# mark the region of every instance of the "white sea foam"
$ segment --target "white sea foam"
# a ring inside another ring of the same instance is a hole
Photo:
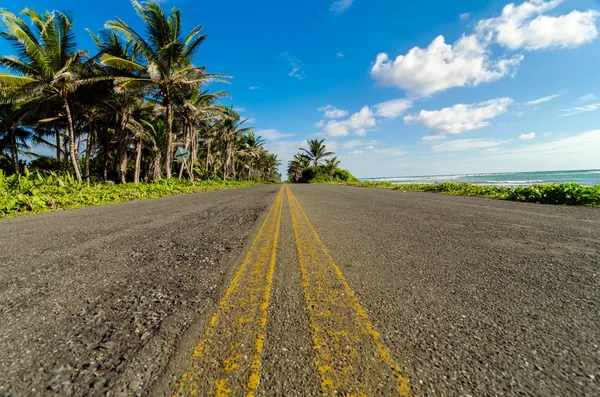
[[[531,185],[545,183],[562,183],[573,182],[586,185],[595,185],[600,184],[600,170],[581,170],[579,171],[560,171],[538,172],[493,173],[480,173],[464,174],[421,176],[407,176],[376,178],[369,178],[366,180],[389,182],[396,184],[404,184],[413,183],[430,184],[444,182],[469,182],[478,185],[509,186],[511,187]]]

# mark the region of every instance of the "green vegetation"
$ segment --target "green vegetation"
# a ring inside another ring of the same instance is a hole
[[[0,218],[22,214],[38,213],[141,199],[156,198],[178,194],[243,187],[255,185],[262,182],[254,181],[226,180],[205,180],[192,182],[188,180],[170,179],[164,179],[146,183],[137,184],[129,183],[125,184],[101,183],[84,184],[80,183],[71,175],[52,172],[24,171],[24,173],[7,176],[0,169]]]
[[[338,167],[340,163],[336,158],[324,159],[333,155],[333,152],[327,152],[324,140],[307,140],[308,149],[302,148],[288,164],[288,181],[296,183],[323,183],[362,187],[371,187],[406,191],[439,193],[452,195],[475,196],[525,202],[552,204],[600,206],[600,185],[593,187],[579,185],[575,183],[538,185],[522,187],[486,186],[464,183],[448,182],[432,184],[394,184],[390,182],[361,181],[347,171]]]
[[[6,174],[23,174],[26,168],[71,173],[77,182],[111,181],[122,184],[176,177],[193,180],[279,180],[279,159],[264,148],[264,140],[255,135],[245,119],[231,107],[218,102],[228,93],[208,90],[211,83],[228,83],[229,76],[209,72],[197,59],[199,48],[206,39],[201,24],[184,33],[181,10],[173,8],[169,13],[156,2],[134,2],[133,6],[140,20],[131,25],[119,18],[107,22],[102,30],[90,33],[96,48],[91,51],[79,49],[76,44],[71,16],[60,11],[39,12],[26,8],[19,14],[0,8],[0,34],[13,48],[14,55],[0,56],[0,140],[0,169]],[[79,187],[83,195],[105,192],[106,185],[85,186],[68,183],[71,197]],[[145,186],[141,191],[191,186],[170,182]],[[42,157],[33,152],[44,146],[52,149],[53,157]],[[131,186],[112,190],[131,196]],[[35,159],[28,164],[22,160],[24,156]]]
[[[304,148],[300,148],[300,150],[288,164],[288,181],[295,183],[320,183],[349,182],[358,181],[358,179],[351,175],[349,171],[338,168],[340,161],[335,157],[328,159],[325,158],[336,154],[332,152],[328,152],[323,140],[313,139],[315,140],[307,140],[308,149]]]
[[[448,182],[432,184],[395,184],[387,182],[361,181],[356,180],[347,182],[325,182],[361,187],[372,187],[406,191],[429,192],[453,195],[477,196],[515,201],[551,204],[600,206],[600,185],[593,187],[579,185],[575,183],[538,185],[522,187],[484,186],[465,183]]]

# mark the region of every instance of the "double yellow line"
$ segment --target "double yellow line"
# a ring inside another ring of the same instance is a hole
[[[181,378],[176,395],[254,396],[260,384],[261,356],[263,348],[282,212],[284,190],[289,204],[302,276],[308,321],[312,334],[315,363],[321,379],[322,396],[409,395],[408,381],[401,375],[399,367],[390,356],[380,337],[347,282],[288,186],[283,185],[240,268],[226,292],[205,333],[204,338],[195,349],[190,367]]]

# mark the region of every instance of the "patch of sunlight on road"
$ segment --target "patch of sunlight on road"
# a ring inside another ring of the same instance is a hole
[[[339,396],[410,395],[408,382],[401,374],[400,368],[391,357],[374,327],[320,238],[288,186],[286,185],[287,198],[291,209],[293,229],[295,234],[309,319],[315,353],[315,361],[321,380],[321,387],[324,396]]]

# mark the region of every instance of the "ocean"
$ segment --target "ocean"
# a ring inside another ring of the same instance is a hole
[[[380,181],[385,181],[397,184],[418,183],[464,182],[469,182],[478,185],[491,185],[513,187],[552,183],[563,183],[574,182],[583,185],[587,185],[591,186],[600,185],[600,170],[575,170],[571,171],[554,171],[532,172],[496,173],[464,174],[445,175],[423,176],[390,177],[386,178],[363,178],[363,180]]]

